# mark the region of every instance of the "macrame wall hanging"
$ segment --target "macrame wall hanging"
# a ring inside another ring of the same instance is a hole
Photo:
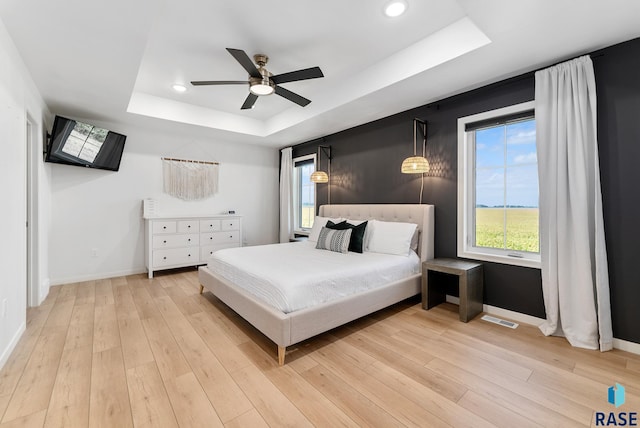
[[[185,200],[199,200],[204,199],[213,195],[218,192],[218,183],[219,163],[214,162],[168,158],[162,158],[163,168],[164,192],[172,196]]]

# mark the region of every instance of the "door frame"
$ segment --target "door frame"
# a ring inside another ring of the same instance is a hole
[[[38,197],[37,172],[39,156],[38,143],[38,128],[37,123],[27,112],[25,125],[26,163],[26,178],[25,182],[26,200],[26,217],[25,221],[26,231],[25,235],[26,243],[26,291],[27,307],[38,306],[41,300],[38,277],[37,224],[37,211]]]

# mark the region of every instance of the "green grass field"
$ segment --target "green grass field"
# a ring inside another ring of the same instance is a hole
[[[482,247],[499,248],[505,248],[505,228],[506,230],[506,249],[531,252],[539,252],[539,236],[538,232],[539,216],[539,210],[536,208],[510,208],[506,209],[506,228],[505,225],[505,214],[503,208],[476,208],[476,246]]]

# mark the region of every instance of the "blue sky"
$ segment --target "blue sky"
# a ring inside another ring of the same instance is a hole
[[[302,180],[301,187],[301,199],[302,205],[314,205],[314,197],[315,195],[314,188],[315,190],[314,183],[311,182],[310,177],[315,170],[314,164],[310,163],[302,167],[302,172],[301,176]]]
[[[511,205],[538,207],[538,182],[537,161],[535,139],[535,122],[534,119],[476,131],[476,205],[498,206]]]

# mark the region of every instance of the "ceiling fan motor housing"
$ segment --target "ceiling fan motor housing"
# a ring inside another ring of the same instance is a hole
[[[257,54],[253,56],[255,62],[258,66],[257,69],[262,77],[260,78],[249,76],[249,83],[251,92],[257,95],[269,95],[273,93],[275,89],[275,83],[269,78],[273,75],[264,67],[266,65],[269,59],[267,55],[261,54]],[[253,87],[260,84],[261,88],[255,88]],[[271,88],[270,90],[267,88]]]
[[[256,64],[258,64],[259,67],[264,67],[268,62],[269,58],[267,55],[263,54],[255,54],[254,56],[254,60]]]

